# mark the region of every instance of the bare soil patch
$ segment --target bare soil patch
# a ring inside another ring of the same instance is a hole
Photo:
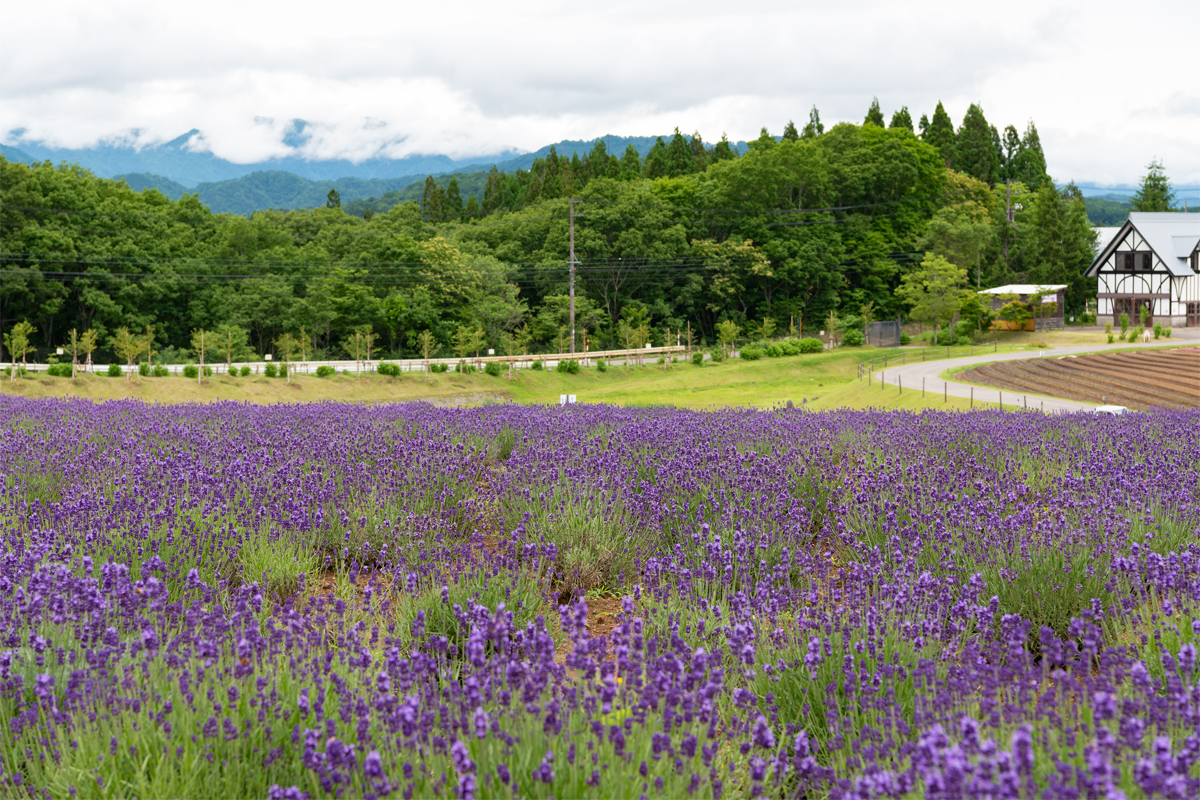
[[[1034,359],[986,364],[961,373],[965,380],[1016,393],[1026,392],[1100,404],[1117,404],[1140,410],[1155,408],[1193,408],[1200,404],[1200,349],[1111,353],[1050,359]]]

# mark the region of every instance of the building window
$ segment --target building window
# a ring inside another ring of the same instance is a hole
[[[1140,263],[1139,266],[1142,271],[1152,271],[1153,267],[1153,254],[1150,252],[1140,252],[1138,254]]]
[[[1190,258],[1191,266],[1194,272],[1200,272],[1200,248],[1192,253]]]
[[[1121,257],[1120,270],[1133,272],[1134,268],[1134,253],[1130,252],[1120,254]]]

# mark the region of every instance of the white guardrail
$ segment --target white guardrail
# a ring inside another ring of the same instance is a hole
[[[511,363],[515,369],[527,368],[539,360],[548,369],[554,369],[560,361],[575,359],[583,366],[591,366],[598,360],[644,360],[683,354],[688,350],[684,345],[673,346],[587,352],[572,354],[568,353],[502,356],[468,356],[464,358],[401,359],[341,360],[292,360],[289,365],[293,374],[314,374],[319,366],[329,366],[339,371],[346,370],[353,372],[374,372],[379,363],[395,364],[404,372],[425,372],[430,365],[446,364],[451,372],[460,360],[479,370],[487,362]],[[267,364],[284,365],[282,360],[267,361],[219,363],[207,362],[204,366],[211,369],[215,375],[226,374],[227,368],[240,371],[243,366],[249,366],[252,374],[262,374]],[[24,368],[35,371],[45,371],[49,365],[44,363],[28,363]],[[166,365],[172,376],[182,376],[184,365]],[[92,363],[90,374],[105,373],[109,365]],[[117,364],[125,372],[131,371],[127,365]]]

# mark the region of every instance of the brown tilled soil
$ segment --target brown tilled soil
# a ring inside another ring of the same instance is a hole
[[[588,631],[591,637],[609,636],[616,627],[619,616],[622,612],[622,599],[617,597],[590,597],[586,599],[588,607]],[[571,641],[565,641],[559,648],[554,659],[556,663],[563,664],[572,650]],[[613,656],[611,640],[606,648],[606,660],[611,660]]]
[[[964,379],[1018,394],[1025,392],[1100,404],[1121,405],[1140,410],[1155,408],[1193,408],[1200,404],[1200,349],[1111,353],[1074,357],[1031,359],[987,364],[960,374]]]

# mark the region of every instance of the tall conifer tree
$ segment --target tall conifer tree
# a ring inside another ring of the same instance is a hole
[[[785,126],[782,136],[783,141],[796,141],[800,139],[800,134],[793,121],[789,120]]]
[[[677,177],[690,174],[694,171],[694,156],[690,145],[686,137],[680,133],[680,129],[676,126],[671,140],[666,149],[666,159],[664,173],[669,177]]]
[[[736,158],[737,154],[734,150],[725,133],[722,133],[721,139],[715,146],[712,152],[712,163],[716,162]]]
[[[1018,179],[1016,171],[1016,161],[1021,149],[1021,138],[1012,124],[1005,127],[1002,140],[1003,158],[1000,165],[1001,179],[1009,179],[1014,180]]]
[[[1046,170],[1046,164],[1036,127],[1031,119],[1021,139],[1021,147],[1014,162],[1014,178],[1024,182],[1030,190],[1037,190],[1051,182]]]
[[[627,180],[636,178],[640,176],[642,171],[642,164],[641,159],[635,146],[631,143],[628,144],[621,158],[621,175],[622,179]]]
[[[448,220],[457,220],[462,216],[463,210],[463,202],[459,186],[456,177],[452,177],[446,189],[446,199],[444,213],[444,217]]]
[[[824,126],[821,121],[817,107],[815,105],[811,108],[809,119],[802,132],[802,137],[808,139],[815,138],[824,133]]]
[[[998,166],[995,145],[992,138],[991,129],[979,105],[973,103],[969,106],[956,138],[955,156],[952,164],[956,170],[989,184],[994,184],[997,178]]]
[[[956,139],[953,123],[940,100],[935,109],[933,117],[923,135],[925,141],[938,149],[946,166],[951,166],[954,162]]]
[[[874,124],[882,128],[885,124],[884,117],[880,108],[880,105],[877,97],[873,97],[873,99],[864,120],[864,124]]]
[[[1147,173],[1142,179],[1138,191],[1131,197],[1130,204],[1133,210],[1143,212],[1164,212],[1173,210],[1174,193],[1170,181],[1166,175],[1162,162],[1154,158],[1147,167]]]
[[[906,106],[904,106],[894,113],[888,128],[900,128],[912,131],[914,130],[911,115]]]

